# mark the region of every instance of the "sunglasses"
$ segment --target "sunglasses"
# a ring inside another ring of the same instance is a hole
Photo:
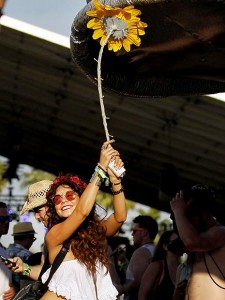
[[[139,231],[144,231],[146,229],[144,228],[139,228],[138,227],[130,229],[134,232]]]
[[[73,191],[68,191],[63,195],[55,195],[53,199],[54,200],[54,204],[57,205],[61,203],[64,195],[66,199],[66,200],[71,201],[73,201],[76,197],[76,193]]]
[[[10,214],[9,216],[0,216],[0,223],[3,223],[7,221],[10,222],[14,219],[13,218]]]

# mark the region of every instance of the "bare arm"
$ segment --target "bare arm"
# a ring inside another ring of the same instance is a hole
[[[5,291],[2,297],[3,300],[11,300],[15,294],[15,290],[13,286],[11,284],[9,290]]]
[[[187,206],[183,199],[183,193],[181,192],[176,194],[175,198],[170,203],[172,211],[174,212],[176,222],[180,238],[181,238],[186,248],[190,251],[209,251],[215,249],[224,245],[225,243],[225,226],[214,226],[210,228],[206,231],[202,233],[198,233],[194,226],[190,222],[186,216],[185,211],[186,213]]]
[[[149,250],[148,250],[144,248],[138,248],[133,254],[129,263],[129,267],[131,268],[133,275],[134,278],[133,281],[129,282],[122,286],[117,287],[118,290],[120,294],[127,293],[140,286],[141,280],[143,275],[149,264],[151,259]]]
[[[115,176],[115,174],[108,168],[107,170],[109,177],[111,185],[112,191],[116,195],[113,195],[113,201],[114,213],[111,214],[108,219],[104,221],[107,230],[106,233],[107,237],[112,236],[116,234],[123,223],[126,220],[127,216],[127,211],[125,195],[124,195],[122,183],[122,179]],[[118,153],[115,158],[115,162],[117,167],[120,168],[124,166],[123,162]]]
[[[64,241],[66,241],[80,225],[85,219],[89,214],[95,203],[96,197],[99,190],[99,187],[97,183],[98,179],[98,175],[95,175],[92,181],[87,186],[80,198],[76,207],[71,215],[64,221],[52,227],[49,231],[46,236],[46,240],[49,250],[52,261],[54,259]],[[117,151],[111,147],[106,148],[108,149],[101,151],[99,162],[106,170],[107,168],[112,156],[117,154]],[[109,141],[104,143],[105,146],[109,145],[113,141]]]
[[[15,257],[11,259],[9,257],[9,259],[16,263],[16,265],[15,267],[11,267],[9,264],[8,266],[13,272],[17,273],[21,273],[25,270],[25,266],[24,263],[20,257]],[[29,275],[25,275],[32,279],[35,280],[37,280],[43,265],[43,261],[42,259],[42,264],[33,266],[29,266],[30,268],[30,270]]]
[[[156,261],[158,262],[152,262],[148,267],[144,273],[142,277],[140,287],[139,289],[138,300],[148,300],[149,298],[150,293],[153,291],[155,284],[161,274],[161,269],[160,262]]]

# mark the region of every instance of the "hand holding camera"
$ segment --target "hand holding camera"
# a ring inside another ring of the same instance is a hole
[[[7,265],[11,265],[13,267],[17,266],[16,265],[16,263],[12,261],[1,255],[0,254],[0,258],[3,263],[5,263],[5,265],[9,266]]]
[[[105,156],[109,158],[110,160],[110,161],[107,167],[110,169],[117,178],[121,178],[125,175],[125,171],[126,171],[123,165],[123,163],[119,156],[119,152],[112,147],[111,144],[112,142],[113,144],[114,140],[111,140],[104,143],[101,149]],[[104,167],[102,163],[100,161],[100,164]]]

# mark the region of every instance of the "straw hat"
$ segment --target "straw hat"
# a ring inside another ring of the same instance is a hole
[[[18,223],[14,225],[13,229],[13,233],[12,236],[18,236],[31,234],[35,234],[37,232],[35,232],[31,222],[18,222]]]
[[[143,97],[164,97],[178,95],[211,94],[225,91],[225,45],[224,41],[225,31],[225,21],[224,16],[225,0],[169,0],[98,0],[105,5],[122,8],[132,5],[141,11],[140,19],[149,25],[145,30],[145,35],[141,36],[141,44],[138,48],[132,44],[130,53],[122,49],[115,53],[106,47],[103,52],[101,67],[102,86],[104,90],[110,90],[126,96]],[[96,60],[99,54],[100,43],[92,38],[93,30],[87,28],[87,23],[91,18],[86,15],[87,11],[93,10],[93,1],[87,0],[87,5],[77,14],[72,25],[71,38],[71,51],[73,60],[81,70],[97,86],[97,67]]]
[[[54,181],[48,180],[43,180],[41,181],[40,181],[30,185],[28,189],[28,198],[23,207],[20,213],[20,215],[24,214],[25,212],[33,209],[40,206],[45,205],[47,201],[46,197],[46,193],[50,188],[50,187],[53,182]]]

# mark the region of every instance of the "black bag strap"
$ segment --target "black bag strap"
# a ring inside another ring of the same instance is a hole
[[[42,276],[47,270],[51,265],[50,266],[48,251],[45,255],[45,258],[44,263],[41,269],[40,273],[38,277],[39,282],[40,281]]]
[[[44,259],[44,263],[41,269],[40,273],[38,277],[38,280],[41,281],[41,278],[42,276],[47,270],[48,269],[52,266],[51,265],[49,261],[49,255],[48,250],[45,242],[44,244],[43,251]]]
[[[215,285],[216,285],[220,288],[224,290],[225,290],[225,287],[222,286],[218,284],[212,276],[210,272],[209,268],[206,261],[206,255],[207,254],[203,253],[204,262],[206,269],[208,273],[208,274]],[[219,266],[210,252],[208,252],[208,254],[211,259],[214,263],[221,275],[222,275],[223,279],[225,279],[225,276]]]
[[[47,280],[41,287],[39,291],[46,290],[51,279],[53,275],[60,265],[65,257],[67,252],[68,252],[69,246],[68,242],[67,244],[63,244],[62,248],[61,249],[55,258],[52,265],[49,276]],[[48,265],[48,256],[43,266],[40,274],[44,273],[42,271],[44,268],[47,263]],[[40,278],[40,275],[39,276]]]

